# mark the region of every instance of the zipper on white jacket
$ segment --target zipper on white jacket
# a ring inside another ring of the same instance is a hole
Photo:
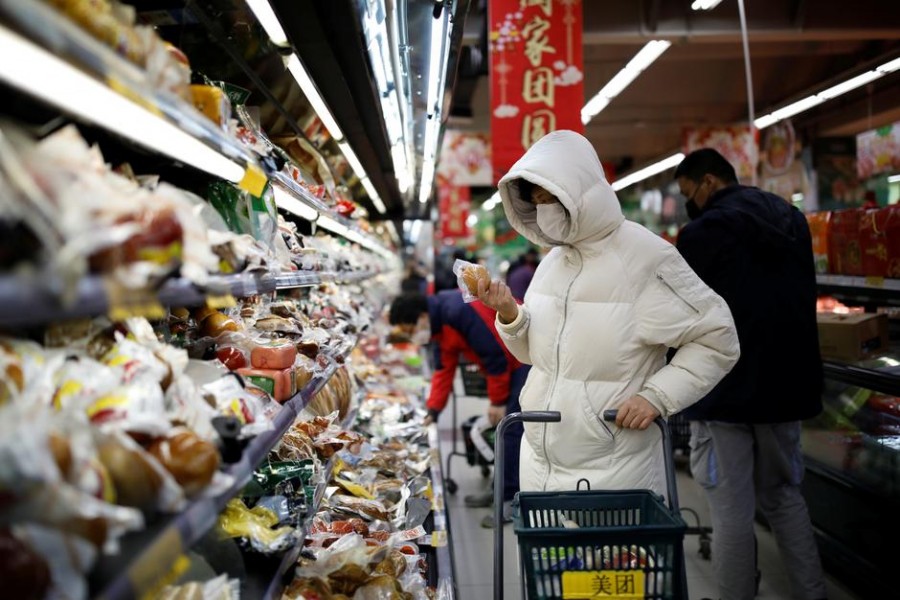
[[[698,309],[680,294],[669,282],[665,280],[661,274],[656,273],[656,278],[664,285],[669,288],[671,292],[685,303],[688,307],[692,309],[695,313],[700,314],[700,310]]]
[[[546,412],[550,410],[550,403],[557,385],[560,369],[560,344],[563,332],[566,326],[567,316],[568,298],[572,287],[583,270],[584,261],[580,251],[573,247],[572,250],[579,256],[579,265],[578,270],[568,284],[563,300],[563,312],[561,325],[557,334],[556,349],[556,359],[555,370],[550,390],[547,399],[545,407]],[[548,466],[547,474],[541,490],[545,492],[552,472],[552,464],[549,458],[547,448],[547,423],[542,423],[542,445],[544,457]],[[568,255],[566,259],[568,263]]]

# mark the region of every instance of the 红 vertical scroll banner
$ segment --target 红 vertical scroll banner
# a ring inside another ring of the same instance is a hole
[[[584,102],[583,83],[582,18],[581,0],[489,0],[491,106],[491,129],[493,180],[495,184],[533,143],[551,131],[566,129],[583,132],[580,110]]]
[[[469,227],[467,222],[470,211],[471,199],[470,188],[466,186],[459,186],[440,176],[438,182],[438,201],[440,230],[440,238],[446,242],[453,242],[469,237]]]

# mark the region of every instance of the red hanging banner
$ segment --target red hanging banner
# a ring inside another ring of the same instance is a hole
[[[445,241],[469,238],[469,228],[467,222],[469,216],[471,201],[470,188],[466,186],[457,186],[443,177],[439,177],[438,184],[438,200],[440,228],[440,238]]]
[[[583,132],[580,112],[584,103],[583,82],[582,19],[581,0],[489,0],[492,167],[495,184],[533,143],[551,131],[565,129]]]

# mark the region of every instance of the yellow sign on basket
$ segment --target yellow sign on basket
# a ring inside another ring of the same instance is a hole
[[[645,595],[645,573],[641,570],[605,570],[601,571],[566,571],[562,573],[562,597],[567,600],[590,599],[643,599]]]

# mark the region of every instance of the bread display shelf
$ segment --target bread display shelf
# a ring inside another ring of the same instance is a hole
[[[202,538],[216,523],[218,516],[230,499],[238,495],[251,478],[254,471],[266,458],[295,420],[297,416],[325,386],[340,366],[336,360],[319,375],[314,376],[300,392],[286,402],[273,420],[273,429],[254,437],[243,451],[240,461],[227,467],[224,471],[233,478],[233,482],[227,490],[212,497],[204,497],[191,502],[183,512],[156,522],[140,532],[123,537],[120,553],[101,562],[90,577],[91,596],[105,600],[141,598],[159,589],[180,573],[179,564],[188,550]],[[338,355],[347,357],[355,343],[339,349]],[[317,502],[322,499],[317,488]]]
[[[206,304],[218,307],[225,307],[231,299],[272,292],[277,289],[275,277],[267,273],[250,272],[230,275],[211,276],[208,284],[202,288],[181,277],[165,281],[157,290],[127,290],[99,276],[88,276],[79,281],[70,299],[63,299],[47,278],[11,276],[0,276],[0,326],[27,326],[75,318],[90,317],[108,314],[112,317],[142,316],[161,318],[165,314],[157,314],[162,307],[171,306],[191,307]]]
[[[168,122],[212,150],[246,170],[261,173],[261,169],[251,153],[236,140],[217,127],[188,102],[172,94],[155,89],[141,69],[120,56],[43,2],[22,2],[15,0],[0,0],[0,17],[6,26],[0,26],[3,32],[13,35],[23,34],[29,41],[64,60],[78,71],[100,82],[104,82],[111,89],[140,106],[145,111]],[[78,110],[67,105],[71,100],[64,97],[57,97],[49,100],[63,110],[77,114]],[[8,82],[30,93],[35,91],[28,81],[16,80]],[[35,79],[49,76],[39,70],[32,73]],[[93,118],[94,124],[107,127],[102,118]],[[133,141],[146,146],[146,141],[135,134]],[[128,136],[128,132],[110,128],[113,133]],[[204,170],[200,165],[191,165]],[[236,175],[235,182],[241,181]]]

